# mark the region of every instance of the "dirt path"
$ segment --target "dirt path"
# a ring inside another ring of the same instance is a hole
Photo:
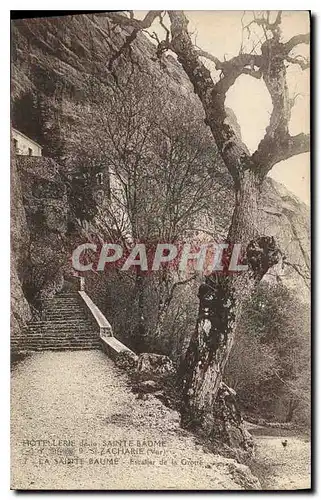
[[[311,481],[310,473],[311,461],[310,439],[306,436],[293,436],[293,432],[288,432],[283,429],[273,429],[266,427],[253,426],[249,430],[253,435],[256,443],[257,449],[255,460],[256,464],[251,468],[254,474],[259,477],[263,489],[286,490],[309,489]],[[281,444],[287,439],[287,443],[285,447]]]
[[[209,453],[205,453],[194,437],[179,428],[179,418],[177,413],[166,408],[152,396],[147,400],[140,400],[127,388],[126,376],[119,372],[111,361],[100,351],[72,351],[60,353],[48,352],[35,354],[19,363],[12,371],[12,434],[11,444],[12,454],[12,475],[11,484],[14,489],[256,489],[259,485],[246,467],[235,462]]]

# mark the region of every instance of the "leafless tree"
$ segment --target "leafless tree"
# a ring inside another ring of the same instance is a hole
[[[299,65],[303,71],[309,67],[309,60],[292,52],[300,45],[309,43],[309,34],[298,34],[286,41],[282,40],[282,12],[253,14],[253,20],[244,27],[248,32],[255,27],[261,31],[262,36],[247,54],[242,46],[238,55],[228,60],[222,60],[194,46],[188,27],[188,20],[183,11],[149,11],[143,20],[135,19],[134,15],[116,12],[105,14],[112,22],[125,28],[129,34],[126,38],[124,47],[133,42],[139,33],[150,28],[155,19],[160,21],[166,34],[163,40],[158,40],[157,57],[161,59],[165,51],[170,50],[175,53],[204,109],[206,125],[210,128],[222,159],[234,182],[235,206],[227,237],[227,242],[241,242],[247,245],[247,259],[250,269],[248,275],[229,277],[210,276],[199,292],[200,305],[197,326],[186,355],[182,415],[184,425],[202,426],[212,438],[226,430],[226,426],[218,424],[218,419],[224,420],[224,415],[215,402],[222,400],[220,392],[226,394],[226,387],[222,383],[222,376],[233,342],[236,321],[244,289],[262,278],[267,271],[279,260],[279,253],[273,238],[263,237],[259,235],[258,202],[262,183],[274,164],[310,150],[310,137],[303,133],[293,136],[288,132],[293,100],[289,95],[286,73],[288,64]],[[232,125],[228,122],[225,102],[227,93],[241,74],[263,80],[270,95],[273,107],[268,127],[255,152],[251,154]],[[218,79],[214,79],[204,63],[204,58],[210,60],[220,74]],[[165,13],[169,18],[168,29],[163,21]],[[122,57],[121,47],[115,56]]]
[[[189,239],[199,220],[212,212],[213,199],[211,195],[214,181],[210,169],[218,158],[217,148],[199,113],[183,99],[174,115],[165,109],[169,106],[167,91],[160,88],[156,82],[146,76],[142,78],[135,70],[124,86],[120,81],[106,88],[96,87],[90,91],[88,110],[82,110],[82,120],[85,112],[87,125],[86,136],[79,137],[78,153],[88,164],[89,171],[99,164],[111,180],[110,202],[104,200],[101,212],[105,215],[104,226],[108,238],[121,243],[129,252],[133,242],[148,242],[153,249],[158,242],[175,243]],[[162,266],[152,276],[144,272],[138,267],[132,277],[135,282],[133,293],[137,305],[139,322],[137,335],[143,340],[146,335],[155,340],[161,338],[165,319],[173,297],[178,287],[186,285],[197,276],[187,275]],[[148,321],[146,311],[150,286],[153,288],[157,304],[154,321]],[[72,153],[71,162],[77,163]]]

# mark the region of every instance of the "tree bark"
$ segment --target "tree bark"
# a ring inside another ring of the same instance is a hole
[[[166,305],[159,309],[157,318],[157,322],[155,332],[155,339],[157,340],[162,338],[163,330],[164,325],[167,313],[168,307]]]
[[[146,328],[144,312],[144,288],[145,290],[144,276],[141,271],[139,266],[137,266],[134,293],[134,299],[136,304],[137,310],[137,316],[136,333],[134,336],[135,340],[135,344],[139,352],[143,352],[146,348]]]
[[[289,404],[287,414],[285,421],[288,423],[292,421],[294,413],[295,410],[298,405],[297,401],[293,398],[291,398],[289,402]]]
[[[235,418],[235,409],[232,411],[225,401],[225,391],[222,381],[225,366],[232,347],[236,321],[244,289],[249,287],[251,279],[248,272],[243,272],[239,274],[231,275],[214,273],[207,278],[205,284],[201,285],[198,296],[200,301],[197,325],[186,354],[182,369],[183,378],[182,423],[185,427],[200,428],[210,437],[219,439],[219,433],[224,442],[232,446],[236,446],[235,437],[238,433],[238,446],[248,448],[250,440],[242,425],[241,417]],[[228,242],[247,244],[258,236],[258,199],[260,184],[254,173],[247,169],[240,179],[239,188],[236,192],[235,207],[228,235]]]

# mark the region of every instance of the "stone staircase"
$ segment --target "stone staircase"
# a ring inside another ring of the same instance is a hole
[[[70,350],[95,349],[101,349],[101,344],[99,330],[94,321],[90,317],[90,311],[87,315],[86,306],[77,292],[67,292],[63,293],[58,293],[54,298],[44,301],[40,320],[31,322],[27,325],[22,333],[11,340],[11,349],[16,352],[27,351],[34,351],[53,350],[57,351]]]

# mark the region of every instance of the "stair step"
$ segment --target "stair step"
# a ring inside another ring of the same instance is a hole
[[[55,296],[54,298],[57,299],[55,298],[66,297],[79,297],[79,293],[77,292],[58,292]]]
[[[42,318],[46,318],[60,319],[64,321],[82,319],[88,319],[87,315],[83,313],[72,313],[65,311],[67,312],[57,313],[43,313],[40,319],[38,320],[40,321],[45,320]]]
[[[59,330],[72,329],[72,330],[79,329],[95,329],[92,324],[80,323],[79,322],[74,324],[54,324],[50,322],[48,322],[48,323],[40,325],[30,325],[26,327],[26,330],[42,330],[53,329],[59,331]]]
[[[39,337],[37,337],[31,336],[27,338],[30,340],[20,339],[20,341],[32,341],[36,342],[49,341],[70,340],[89,341],[101,338],[91,334],[84,336],[78,336],[74,334],[58,335],[60,336],[51,333],[51,334],[45,336]]]
[[[61,332],[49,331],[41,333],[29,332],[28,333],[24,338],[28,337],[29,338],[39,339],[46,338],[52,338],[56,339],[63,338],[84,338],[82,339],[90,338],[88,339],[98,336],[97,333],[89,330],[87,331],[71,331]]]
[[[41,332],[37,333],[33,332],[27,332],[27,334],[19,336],[15,336],[14,338],[22,339],[47,339],[51,338],[55,339],[64,338],[78,338],[85,339],[100,338],[99,332],[89,331],[76,332],[78,331],[59,332],[51,331],[41,333]]]
[[[18,350],[16,350],[16,352],[23,351],[31,352],[46,351],[67,351],[72,350],[70,351],[83,350],[99,350],[101,346],[91,346],[87,347],[77,346],[62,347],[48,346],[42,346],[40,347],[35,347],[26,349],[22,347]]]
[[[46,300],[45,300],[41,303],[48,303],[63,302],[67,303],[68,302],[81,302],[81,300],[82,300],[80,296],[76,296],[74,297],[58,297]]]
[[[82,321],[78,320],[74,322],[60,321],[58,322],[44,321],[38,324],[34,323],[27,325],[27,328],[35,328],[33,327],[39,328],[51,326],[59,328],[78,327],[89,327],[93,325],[85,320]]]
[[[50,300],[62,297],[75,297],[79,296],[79,292],[77,291],[67,291],[65,292],[57,292],[54,296],[50,298],[48,297],[43,300]]]
[[[53,307],[64,307],[68,305],[71,305],[77,307],[82,307],[83,305],[81,302],[77,301],[63,301],[59,302],[54,301],[43,304],[42,308]]]
[[[77,308],[81,308],[83,307],[82,303],[76,302],[68,302],[62,301],[61,303],[53,302],[47,304],[43,304],[42,309],[53,308],[65,308],[68,306],[74,307]]]
[[[81,342],[77,341],[73,342],[72,341],[64,342],[55,342],[51,341],[53,342],[41,342],[43,343],[37,342],[32,342],[15,344],[14,346],[17,348],[23,348],[23,347],[27,348],[38,347],[40,348],[44,346],[57,346],[66,347],[70,346],[77,347],[77,346],[82,347],[99,346],[102,344],[99,342]]]
[[[90,325],[79,326],[75,325],[73,328],[72,326],[66,327],[68,326],[54,327],[54,326],[49,324],[49,325],[45,327],[43,326],[27,328],[25,331],[28,333],[28,332],[33,333],[41,333],[41,332],[45,333],[49,331],[58,332],[56,333],[63,332],[78,332],[95,331],[95,329]]]
[[[17,345],[21,346],[22,345],[29,345],[27,346],[34,345],[36,346],[47,345],[91,345],[95,344],[96,345],[100,345],[100,340],[98,339],[93,338],[92,340],[84,339],[76,339],[70,338],[72,339],[57,339],[59,340],[53,339],[43,339],[42,341],[38,340],[36,341],[32,339],[29,339],[29,341],[20,341]]]
[[[36,324],[27,325],[26,327],[27,329],[40,328],[44,328],[44,329],[48,327],[58,328],[66,328],[85,327],[93,327],[93,324],[88,322],[82,322],[78,321],[74,323],[70,323],[66,322],[56,323],[48,321],[38,325]]]
[[[79,315],[75,316],[67,315],[69,316],[60,315],[56,315],[58,316],[51,317],[47,316],[43,316],[39,321],[39,322],[48,322],[52,321],[53,322],[64,322],[66,323],[71,322],[75,322],[79,321],[80,322],[88,321],[92,320],[86,316],[81,316]],[[38,321],[30,321],[33,323],[37,323]]]
[[[89,335],[94,335],[99,336],[99,331],[91,328],[86,329],[74,329],[56,330],[52,329],[42,330],[25,330],[20,336],[22,338],[31,337],[29,336],[40,337],[47,337],[51,335],[55,336],[55,337],[59,336],[70,335],[79,335],[85,337]],[[19,335],[18,336],[15,338],[19,338]]]
[[[94,340],[90,342],[86,341],[76,341],[68,340],[66,341],[56,341],[36,342],[31,342],[33,341],[27,342],[21,342],[16,345],[23,346],[21,345],[28,346],[32,346],[53,345],[63,345],[65,346],[72,345],[76,346],[79,345],[83,346],[88,345],[100,345],[100,341],[98,341]]]
[[[22,351],[38,351],[51,350],[56,351],[101,349],[101,340],[99,334],[98,329],[77,292],[72,293],[60,293],[51,299],[47,299],[42,302],[41,318],[37,321],[31,321],[23,330],[20,335],[11,340],[11,344],[13,351],[17,352]]]
[[[93,335],[98,333],[91,329],[87,329],[61,330],[47,329],[49,330],[32,330],[26,331],[25,336],[47,336],[52,335],[56,337],[60,335],[81,335],[85,336],[90,334],[92,331]]]
[[[52,321],[52,323],[57,324],[71,324],[84,323],[89,321],[87,319],[79,318],[81,319],[59,320]],[[32,321],[28,323],[28,325],[45,324],[51,323],[51,321],[44,320],[41,320],[37,321]]]
[[[65,300],[66,301],[71,300],[75,301],[76,300],[81,300],[79,293],[78,295],[69,295],[67,296],[57,295],[54,297],[45,299],[42,301],[43,303],[48,302],[61,301]]]
[[[92,329],[86,329],[82,330],[59,330],[61,331],[54,330],[50,330],[42,331],[44,330],[33,331],[27,330],[20,335],[14,337],[17,338],[25,338],[33,336],[34,337],[47,337],[51,335],[55,337],[57,337],[67,335],[76,335],[84,337],[92,335],[97,335],[95,336],[99,337],[99,332]]]
[[[77,316],[72,315],[64,316],[65,315],[50,316],[44,315],[39,321],[49,322],[50,321],[54,322],[61,321],[59,322],[79,321],[90,321],[91,319],[84,315],[84,316],[77,315]]]
[[[49,339],[35,340],[31,339],[28,341],[21,341],[14,345],[20,346],[23,345],[27,346],[36,345],[34,346],[49,345],[100,345],[100,340],[98,340],[94,338],[91,340],[85,339],[81,339],[68,338],[64,339]]]
[[[49,343],[41,343],[43,344],[35,343],[36,344],[30,343],[26,344],[24,343],[16,344],[11,346],[11,348],[16,350],[19,349],[41,349],[47,347],[56,347],[71,348],[69,347],[75,348],[80,347],[78,348],[83,348],[88,347],[86,348],[95,347],[99,348],[101,347],[101,343],[97,342],[89,343],[78,343],[80,342],[74,343],[71,342],[67,343],[60,343],[53,342]]]
[[[40,313],[43,315],[52,315],[50,314],[57,315],[63,315],[67,317],[71,316],[75,317],[76,316],[82,316],[86,315],[86,312],[82,310],[76,311],[77,310],[70,308],[72,309],[60,310],[45,310]]]
[[[48,309],[50,308],[44,309],[42,310],[42,314],[59,314],[63,313],[72,314],[86,314],[87,312],[86,310],[82,309],[83,308],[78,309],[71,307],[64,309],[53,308]]]
[[[37,344],[34,345],[30,344],[25,344],[17,346],[16,347],[20,349],[26,350],[30,350],[34,349],[38,350],[47,349],[54,349],[58,348],[63,349],[68,349],[72,348],[75,349],[96,348],[101,348],[100,344],[70,344],[72,343],[66,344],[57,344],[54,343],[50,344],[41,344],[43,345]]]
[[[83,310],[84,308],[83,304],[78,303],[68,303],[65,302],[61,303],[52,303],[44,305],[43,304],[42,310],[55,309],[65,309],[71,307],[69,308],[74,308],[78,310]]]
[[[37,338],[47,338],[51,336],[57,338],[57,337],[72,336],[78,336],[86,338],[87,337],[95,336],[99,337],[99,333],[97,331],[89,330],[72,330],[60,331],[58,332],[54,330],[49,330],[47,331],[32,331],[28,331],[23,335],[20,337],[15,337],[18,338],[28,338],[32,337]]]
[[[84,310],[85,309],[78,305],[60,306],[53,306],[51,305],[45,308],[42,308],[42,312],[55,312],[66,311],[83,312]]]
[[[39,337],[34,337],[32,336],[28,337],[28,340],[22,339],[20,340],[24,342],[24,341],[28,342],[29,340],[34,342],[53,341],[58,342],[56,341],[64,340],[68,341],[72,340],[83,341],[90,341],[101,338],[94,335],[78,336],[74,334],[59,335],[59,336],[52,333],[49,333],[51,334],[45,336]]]
[[[78,325],[80,324],[72,325],[56,325],[56,326],[49,323],[48,325],[43,325],[27,327],[25,330],[27,332],[41,332],[41,331],[45,332],[49,330],[55,331],[57,332],[62,331],[78,331],[97,330],[91,325]]]
[[[62,316],[59,316],[55,317],[44,317],[40,320],[46,322],[52,322],[54,323],[60,321],[58,322],[63,322],[65,323],[74,320],[79,322],[83,321],[84,322],[89,321],[87,317],[73,317],[65,318]]]

